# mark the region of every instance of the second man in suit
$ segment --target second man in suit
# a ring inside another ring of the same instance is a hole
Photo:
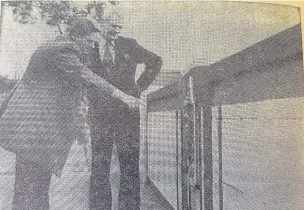
[[[122,19],[116,14],[112,14],[107,16],[102,24],[103,36],[98,45],[103,45],[98,47],[93,57],[92,68],[94,72],[125,93],[131,96],[138,98],[138,103],[134,103],[128,107],[122,107],[109,97],[104,99],[104,95],[98,93],[98,89],[93,90],[89,90],[90,96],[90,103],[89,114],[91,130],[92,148],[92,170],[90,186],[90,210],[111,210],[112,199],[110,181],[110,168],[113,144],[115,143],[118,151],[121,175],[120,181],[119,200],[119,210],[140,210],[140,188],[139,165],[140,127],[140,114],[139,109],[141,94],[155,79],[161,69],[162,63],[162,58],[139,45],[135,39],[120,36],[120,31],[122,27]],[[145,64],[145,69],[136,81],[135,77],[136,70],[138,64]]]

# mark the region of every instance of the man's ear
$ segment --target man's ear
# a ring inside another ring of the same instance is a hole
[[[72,41],[76,41],[76,37],[74,35],[70,35],[70,37]]]
[[[99,42],[94,42],[94,48],[98,49],[99,47]]]

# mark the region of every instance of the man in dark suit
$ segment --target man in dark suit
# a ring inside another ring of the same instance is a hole
[[[102,66],[95,65],[94,72],[125,93],[140,100],[127,108],[121,107],[109,98],[105,99],[103,95],[99,95],[97,90],[89,90],[91,95],[89,113],[91,130],[92,150],[92,166],[90,188],[90,210],[111,210],[112,199],[110,181],[109,179],[112,149],[115,142],[117,148],[119,159],[121,175],[120,181],[119,200],[119,210],[140,210],[140,188],[139,165],[140,127],[140,114],[139,109],[141,93],[148,88],[150,84],[154,81],[161,69],[162,63],[161,57],[145,49],[134,39],[119,36],[122,26],[120,17],[116,14],[111,14],[105,18],[102,27],[104,31],[102,40],[99,43],[99,49],[95,56],[96,63],[102,63]],[[138,64],[145,64],[145,69],[138,79],[135,80],[136,69]]]
[[[87,56],[93,48],[96,40],[96,36],[100,31],[89,20],[80,20],[75,22],[70,31],[69,36],[59,37],[53,41],[42,44],[32,55],[26,71],[21,81],[13,93],[0,119],[0,146],[11,152],[16,153],[16,171],[13,204],[13,210],[49,210],[49,190],[52,174],[60,176],[73,141],[85,138],[85,118],[81,113],[81,105],[86,87],[92,86],[98,88],[100,94],[113,99],[119,106],[128,107],[128,101],[112,96],[116,88],[92,72],[87,66],[88,60]]]

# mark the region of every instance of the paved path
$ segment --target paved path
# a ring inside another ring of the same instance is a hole
[[[51,210],[89,210],[88,205],[89,179],[90,173],[85,171],[80,170],[79,172],[75,172],[75,165],[74,163],[76,158],[69,158],[64,172],[61,178],[57,178],[53,175],[50,192],[50,196]],[[14,155],[8,153],[0,148],[0,163],[2,167],[0,167],[0,210],[11,210],[11,206],[13,193],[14,177]],[[170,207],[150,184],[142,184],[141,189],[142,205],[141,210],[170,210]],[[111,176],[113,200],[113,210],[117,210],[117,201],[120,173],[119,173],[117,157],[113,157],[113,164],[111,170]],[[83,157],[80,154],[79,157]]]
[[[88,205],[88,176],[84,176],[79,174],[71,174],[62,178],[66,180],[55,179],[52,183],[51,198],[51,210],[89,210]],[[155,191],[153,187],[148,184],[144,185],[143,183],[142,188],[142,203],[141,210],[169,210],[170,208],[160,195]],[[11,206],[13,191],[14,174],[0,174],[0,204],[1,210],[10,210]],[[115,194],[117,195],[118,189],[116,186],[113,190],[113,195],[114,199],[113,204],[113,210],[117,210],[117,197],[115,198]],[[119,179],[117,176],[115,179]]]

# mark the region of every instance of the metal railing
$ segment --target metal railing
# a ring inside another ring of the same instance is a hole
[[[262,116],[251,116],[250,112],[241,117],[232,115],[223,119],[222,105],[243,104],[277,99],[303,97],[304,92],[303,73],[303,62],[300,24],[262,41],[240,52],[208,66],[194,67],[179,81],[149,94],[146,119],[149,132],[146,136],[147,155],[146,168],[148,172],[148,176],[159,188],[175,209],[187,210],[196,209],[213,210],[217,205],[220,210],[224,209],[225,186],[242,194],[243,191],[239,189],[232,184],[224,180],[225,165],[223,151],[224,147],[223,140],[224,122],[235,117],[239,121],[249,118],[251,124],[262,130]],[[168,176],[164,174],[171,170],[175,172],[176,183],[166,181]],[[167,195],[166,188],[160,185],[165,183],[170,183],[175,199]],[[251,159],[253,166],[260,170],[256,159]],[[256,153],[261,153],[265,159],[270,159],[261,150]],[[167,122],[170,126],[164,125],[169,114],[171,121]],[[249,146],[247,141],[239,143],[244,147]],[[181,157],[168,157],[168,153],[175,154]],[[276,148],[275,153],[281,149],[274,144],[270,147]],[[217,135],[217,141],[214,140],[213,135]],[[260,180],[266,177],[258,176]],[[259,181],[252,180],[252,184]],[[230,169],[226,171],[237,172]],[[166,167],[169,162],[171,167]],[[297,116],[291,116],[292,120]],[[258,123],[252,123],[258,119]],[[266,115],[265,119],[270,117]]]

